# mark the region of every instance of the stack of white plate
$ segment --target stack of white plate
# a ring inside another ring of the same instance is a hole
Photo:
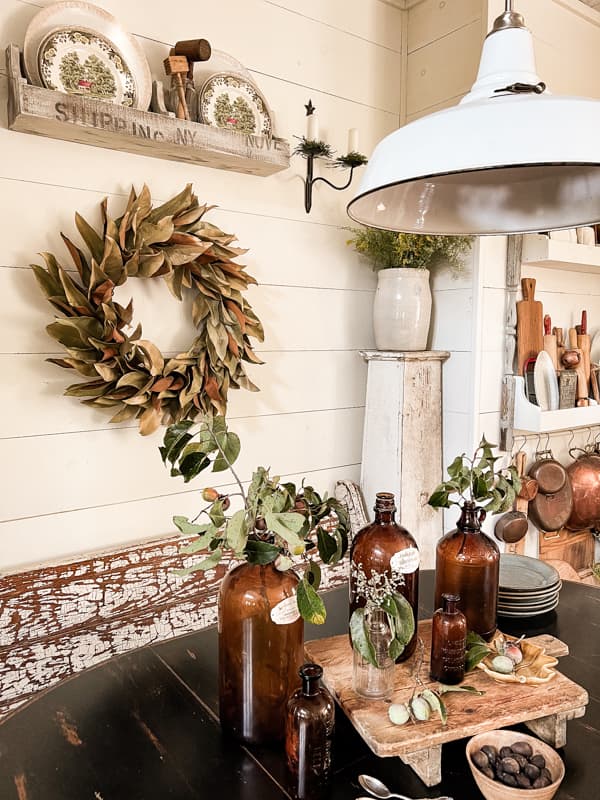
[[[558,572],[550,565],[538,559],[512,554],[502,554],[500,558],[500,571],[498,601],[498,614],[505,617],[532,617],[546,613],[556,608],[559,602],[559,594],[562,583]]]

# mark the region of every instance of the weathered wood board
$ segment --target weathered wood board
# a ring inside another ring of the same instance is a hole
[[[185,537],[178,535],[164,539],[131,545],[111,552],[87,556],[68,563],[42,566],[28,571],[0,577],[0,719],[36,694],[81,671],[125,652],[199,630],[216,622],[218,589],[222,578],[230,565],[226,560],[214,570],[181,578],[176,571],[193,563],[193,556],[182,556],[179,546],[190,541]],[[331,588],[347,580],[347,559],[335,566],[323,568],[323,588]]]
[[[6,51],[9,95],[8,106],[8,125],[11,130],[36,134],[79,143],[108,148],[164,159],[180,161],[261,176],[267,176],[289,167],[289,143],[281,138],[247,134],[174,118],[81,96],[67,94],[29,85],[20,73],[18,46],[10,45]]]
[[[465,683],[485,692],[482,696],[463,693],[449,694],[445,698],[448,711],[448,722],[444,727],[436,713],[426,722],[396,726],[389,721],[387,711],[389,703],[384,700],[368,700],[357,695],[352,688],[352,652],[347,635],[306,642],[305,650],[309,659],[322,665],[324,670],[323,680],[363,739],[376,755],[383,757],[397,756],[410,765],[428,786],[441,782],[441,744],[480,733],[521,723],[529,724],[541,738],[558,739],[549,743],[562,747],[566,733],[566,720],[584,715],[588,699],[587,691],[558,672],[549,683],[538,685],[496,682],[479,669],[469,673]],[[414,686],[415,654],[408,662],[397,666],[392,702],[403,703],[410,699]],[[429,680],[429,659],[431,636],[431,620],[419,622],[419,633],[424,643],[424,657],[420,675],[425,685],[433,688],[438,684]],[[565,655],[565,646],[551,637],[544,637],[543,643],[548,653],[556,656]]]

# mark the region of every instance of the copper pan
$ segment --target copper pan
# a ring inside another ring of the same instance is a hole
[[[580,451],[580,454],[567,469],[568,477],[572,487],[573,501],[573,507],[567,523],[568,529],[576,531],[592,528],[596,529],[600,528],[600,456],[587,451]],[[571,456],[575,451],[571,450]]]
[[[528,475],[538,481],[538,494],[529,502],[529,516],[534,525],[544,532],[558,531],[565,526],[573,510],[573,499],[571,485],[564,467],[552,457],[549,452],[540,454],[530,469]]]

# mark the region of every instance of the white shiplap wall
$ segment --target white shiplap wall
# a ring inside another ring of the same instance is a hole
[[[170,516],[195,512],[200,481],[192,488],[168,477],[157,454],[160,434],[144,440],[132,425],[109,426],[106,416],[60,395],[72,376],[43,360],[56,352],[44,329],[53,313],[39,293],[27,266],[41,249],[62,253],[59,231],[74,234],[74,211],[96,220],[98,203],[107,194],[117,214],[131,185],[148,183],[156,200],[164,200],[191,180],[201,201],[219,204],[211,218],[251,250],[243,260],[261,284],[247,294],[266,327],[266,343],[257,349],[268,365],[249,368],[262,393],[231,394],[229,420],[242,439],[241,473],[246,478],[259,462],[295,478],[306,474],[318,487],[331,489],[336,478],[359,478],[366,369],[356,350],[373,346],[370,313],[375,277],[347,246],[345,206],[349,195],[317,186],[311,216],[303,213],[302,160],[293,158],[291,169],[270,178],[259,178],[14,133],[6,129],[6,75],[0,66],[0,325],[3,333],[0,354],[4,388],[0,401],[0,451],[2,470],[0,509],[0,571],[171,533]],[[343,153],[349,126],[360,128],[362,150],[369,154],[378,140],[398,126],[400,98],[400,9],[379,0],[225,0],[215,3],[180,0],[175,13],[158,0],[98,0],[98,4],[115,14],[128,29],[139,36],[157,78],[169,45],[179,38],[207,37],[214,48],[231,53],[248,67],[276,113],[276,134],[288,138],[304,133],[304,104],[311,97],[319,112],[323,137]],[[166,351],[184,348],[193,336],[184,310],[159,286],[129,280],[122,295],[134,297],[135,317],[143,323],[145,335]],[[45,2],[5,0],[0,5],[0,44],[21,43],[29,20]]]

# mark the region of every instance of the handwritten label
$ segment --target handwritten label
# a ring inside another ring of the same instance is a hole
[[[300,618],[300,613],[297,604],[296,596],[295,594],[284,599],[272,608],[270,613],[271,619],[275,624],[282,625],[291,624]]]
[[[420,561],[420,557],[418,549],[414,547],[409,547],[394,554],[390,560],[390,565],[393,571],[405,574],[410,574],[414,572],[418,569]]]

